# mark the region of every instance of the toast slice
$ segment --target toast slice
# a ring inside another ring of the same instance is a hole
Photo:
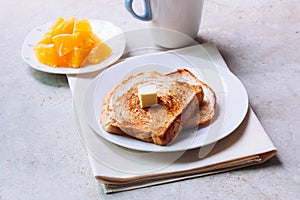
[[[167,145],[174,140],[185,125],[183,123],[188,122],[188,120],[199,107],[199,91],[195,91],[188,83],[175,81],[171,76],[166,76],[157,72],[143,72],[129,77],[114,87],[104,100],[101,111],[101,118],[100,120],[103,127],[107,132],[123,135],[128,135],[141,140],[154,143],[160,145]],[[150,83],[155,84],[157,88],[158,104],[148,108],[141,108],[138,96],[138,85]],[[199,85],[194,86],[200,88]]]
[[[187,83],[192,86],[192,87],[198,95],[200,99],[203,98],[203,101],[198,101],[200,102],[199,107],[199,109],[195,109],[191,117],[187,122],[183,123],[185,129],[186,128],[191,128],[197,126],[204,126],[210,123],[213,118],[215,114],[216,98],[216,96],[212,88],[200,80],[192,73],[189,70],[185,69],[177,69],[177,71],[167,74],[168,77],[170,77],[179,82],[183,82]],[[197,91],[200,85],[202,89],[205,97],[201,97]]]

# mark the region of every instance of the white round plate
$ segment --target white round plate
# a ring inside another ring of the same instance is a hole
[[[118,27],[109,22],[106,21],[89,19],[93,32],[104,42],[112,49],[112,54],[107,59],[100,63],[95,65],[89,65],[78,68],[58,67],[53,67],[40,63],[36,57],[33,47],[42,39],[44,35],[49,29],[53,24],[53,22],[49,22],[41,26],[34,28],[28,35],[25,40],[23,44],[22,51],[22,56],[23,60],[36,70],[38,70],[49,73],[60,74],[78,74],[87,73],[99,70],[108,66],[112,64],[118,60],[122,55],[125,49],[125,36],[122,30]]]
[[[92,81],[87,90],[84,99],[84,108],[87,120],[89,124],[95,132],[107,140],[118,145],[131,149],[143,151],[166,152],[182,151],[196,148],[216,142],[225,137],[235,130],[243,120],[248,110],[248,98],[247,93],[243,85],[236,76],[223,66],[218,66],[212,63],[202,59],[188,56],[183,56],[172,53],[163,53],[137,57],[126,60],[104,71],[100,74]],[[185,68],[189,70],[197,76],[201,80],[208,84],[215,91],[217,100],[216,110],[216,114],[210,125],[203,128],[181,132],[175,140],[167,146],[161,146],[127,137],[120,136],[108,133],[102,127],[100,123],[101,114],[100,111],[103,100],[105,97],[114,86],[130,75],[145,71],[157,71],[165,74],[176,70],[178,68]]]

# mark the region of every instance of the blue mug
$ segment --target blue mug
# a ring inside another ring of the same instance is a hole
[[[140,20],[146,21],[150,21],[152,20],[152,16],[150,2],[149,0],[144,0],[144,13],[142,15],[138,15],[133,9],[133,0],[125,0],[125,6],[128,11],[136,18]]]

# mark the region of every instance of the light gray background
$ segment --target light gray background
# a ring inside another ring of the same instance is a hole
[[[123,6],[123,0],[38,0],[1,0],[0,7],[0,144],[0,200],[14,199],[165,199],[296,199],[300,194],[300,158],[299,154],[300,128],[300,89],[299,85],[300,77],[300,5],[298,0],[244,0],[207,0],[205,4],[199,42],[209,41],[217,45],[232,71],[241,79],[247,89],[251,105],[278,150],[277,156],[261,166],[254,166],[230,172],[168,184],[109,195],[105,195],[93,177],[86,152],[76,133],[73,117],[71,93],[65,76],[48,74],[31,69],[22,60],[20,55],[21,47],[25,37],[34,27],[56,19],[61,16],[66,17],[92,18],[110,21],[119,26],[125,31],[143,27],[145,24],[132,18]]]

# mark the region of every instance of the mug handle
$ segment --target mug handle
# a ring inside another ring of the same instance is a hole
[[[151,21],[152,19],[152,15],[151,11],[150,2],[149,0],[144,0],[144,4],[145,8],[144,9],[144,13],[141,15],[136,14],[132,7],[133,1],[134,0],[125,0],[125,6],[128,11],[136,18],[140,20],[147,21]]]

